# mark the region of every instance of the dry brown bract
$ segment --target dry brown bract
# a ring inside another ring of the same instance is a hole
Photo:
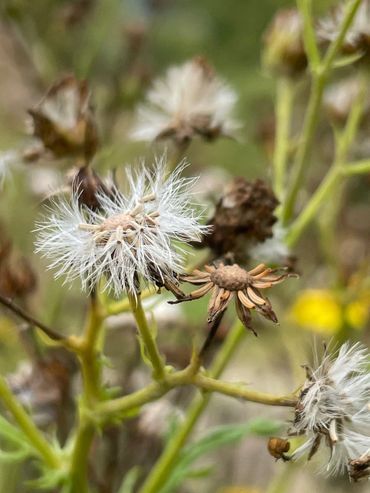
[[[236,264],[228,265],[221,263],[217,266],[205,265],[205,272],[196,269],[191,275],[186,276],[182,276],[182,280],[200,286],[187,297],[179,300],[176,302],[187,301],[200,298],[208,293],[212,290],[212,295],[209,303],[208,312],[208,323],[211,324],[220,319],[230,302],[235,297],[236,308],[238,316],[242,323],[249,329],[255,332],[251,325],[251,310],[255,309],[266,318],[276,323],[278,321],[268,298],[262,295],[260,289],[267,289],[293,275],[286,272],[281,273],[281,269],[271,269],[262,264],[260,264],[249,272]]]
[[[349,475],[352,480],[356,482],[362,479],[368,479],[370,476],[370,454],[365,454],[357,459],[349,461],[348,468]]]
[[[52,85],[38,105],[29,111],[33,121],[33,134],[42,141],[44,148],[49,150],[57,157],[75,155],[85,158],[88,162],[95,153],[98,145],[97,130],[90,104],[90,93],[86,81],[79,81],[72,75],[68,75]]]

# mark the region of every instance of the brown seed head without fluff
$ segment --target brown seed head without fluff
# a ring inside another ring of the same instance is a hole
[[[221,288],[231,291],[235,291],[239,290],[244,289],[250,284],[251,278],[247,271],[243,269],[236,264],[229,266],[221,266],[210,275],[210,278],[213,283]]]

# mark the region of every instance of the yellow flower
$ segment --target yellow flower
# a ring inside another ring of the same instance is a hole
[[[370,296],[366,296],[359,299],[355,300],[347,305],[345,311],[345,316],[347,321],[352,327],[360,329],[364,327],[369,320],[370,312]]]
[[[331,291],[320,289],[311,289],[302,292],[297,298],[290,311],[290,318],[297,324],[305,328],[324,334],[332,334],[339,330],[343,322],[342,309],[340,304]]]

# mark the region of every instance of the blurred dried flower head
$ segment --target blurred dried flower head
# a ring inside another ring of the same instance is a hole
[[[55,355],[30,364],[22,364],[16,373],[9,375],[7,379],[10,387],[22,405],[30,411],[38,427],[44,428],[66,419],[65,413],[67,413],[68,398],[70,399],[72,370],[71,361]]]
[[[96,211],[80,205],[78,190],[73,192],[70,201],[63,199],[56,201],[48,216],[38,226],[37,250],[51,260],[50,268],[57,268],[56,277],[66,274],[66,282],[80,277],[84,289],[90,289],[98,283],[101,278],[105,278],[105,287],[113,290],[117,297],[125,290],[135,294],[138,289],[138,275],[148,283],[178,284],[176,272],[181,271],[184,251],[179,245],[176,249],[173,242],[182,242],[199,241],[207,228],[199,224],[200,215],[190,202],[191,192],[195,179],[180,177],[185,165],[180,166],[168,177],[165,170],[166,163],[164,155],[151,170],[143,165],[138,171],[127,170],[128,194],[124,195],[116,187],[109,196],[103,190],[96,193],[100,207]]]
[[[30,294],[35,290],[37,283],[36,276],[28,260],[13,250],[11,242],[6,237],[3,231],[1,231],[0,250],[0,294],[9,298],[24,298]]]
[[[343,43],[342,44],[342,50],[346,53],[351,53],[358,52],[367,53],[370,47],[370,4],[369,0],[363,0],[357,11],[352,23],[347,32]],[[345,2],[342,2],[336,7],[332,9],[329,15],[319,20],[317,27],[317,34],[318,38],[323,44],[327,44],[333,41],[338,35],[339,31],[344,19],[346,6]]]
[[[237,98],[235,92],[221,79],[216,75],[212,67],[202,58],[198,57],[180,66],[170,68],[163,79],[157,79],[153,84],[147,95],[147,102],[139,107],[136,125],[130,136],[135,140],[153,141],[166,138],[173,139],[178,146],[186,144],[197,135],[210,141],[221,136],[232,137],[239,126],[232,115]]]
[[[249,182],[240,176],[227,185],[223,195],[216,206],[215,212],[209,223],[212,227],[211,233],[203,238],[203,245],[209,247],[218,256],[232,251],[236,256],[245,256],[246,242],[261,242],[272,236],[272,227],[277,219],[273,214],[278,202],[271,188],[264,181],[259,179],[254,182]]]
[[[307,58],[304,50],[303,35],[303,22],[300,14],[297,9],[284,9],[277,12],[266,32],[263,39],[264,43],[263,60],[263,64],[267,69],[277,73],[289,76],[297,76],[301,74],[305,71],[307,64]]]
[[[228,265],[220,262],[217,266],[205,265],[205,272],[196,269],[191,275],[187,275],[180,277],[184,281],[201,287],[191,293],[185,298],[174,303],[185,301],[189,301],[200,298],[212,291],[208,309],[208,323],[212,324],[220,319],[231,301],[235,296],[235,302],[237,314],[242,323],[249,329],[256,333],[252,327],[251,309],[255,309],[266,318],[276,323],[278,322],[276,315],[273,310],[269,299],[262,294],[260,289],[264,289],[269,288],[283,281],[292,275],[285,272],[281,273],[278,269],[271,269],[262,264],[260,264],[252,270],[248,271],[236,264]]]
[[[41,140],[45,149],[49,150],[58,158],[73,155],[82,158],[87,161],[91,160],[97,149],[98,143],[97,129],[90,104],[90,92],[86,81],[79,81],[72,75],[67,75],[52,85],[38,105],[29,111],[32,118],[34,136]]]
[[[335,123],[339,125],[344,125],[354,104],[360,95],[362,90],[362,85],[360,80],[356,77],[349,77],[330,86],[324,93],[323,105],[330,119]],[[370,101],[368,97],[364,102],[364,115],[370,110]]]
[[[356,482],[362,479],[369,479],[370,475],[370,447],[367,452],[357,459],[349,461],[348,467],[348,471],[350,479]]]
[[[90,166],[83,166],[77,170],[77,172],[73,174],[71,181],[71,186],[73,190],[75,190],[78,195],[78,199],[80,206],[85,206],[90,209],[95,210],[99,209],[101,205],[99,201],[99,195],[101,194],[113,197],[114,194],[113,189],[113,184],[107,185]]]
[[[289,434],[294,435],[306,435],[307,441],[292,453],[291,459],[295,460],[307,453],[310,460],[317,451],[323,439],[330,452],[330,457],[326,468],[329,473],[334,475],[344,473],[349,469],[350,474],[355,472],[356,465],[353,461],[361,460],[364,454],[369,454],[370,442],[370,384],[369,357],[367,349],[359,343],[352,345],[346,343],[340,349],[337,355],[331,355],[326,352],[320,364],[314,369],[306,367],[307,379],[302,389],[296,409],[294,422]]]

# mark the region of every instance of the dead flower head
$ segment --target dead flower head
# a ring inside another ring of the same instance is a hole
[[[305,366],[307,378],[300,394],[290,435],[306,435],[306,441],[292,454],[291,459],[295,460],[307,454],[309,460],[315,455],[323,442],[327,446],[330,454],[325,470],[330,474],[336,475],[348,472],[351,478],[355,480],[369,475],[370,431],[370,412],[369,408],[370,396],[369,354],[367,349],[359,343],[352,345],[345,343],[335,355],[329,354],[325,350],[325,355],[315,369]]]
[[[153,141],[164,139],[173,139],[177,145],[187,144],[191,139],[197,136],[211,141],[221,136],[231,137],[239,126],[232,116],[237,97],[233,90],[221,79],[217,76],[212,67],[200,56],[180,66],[170,68],[163,79],[157,79],[148,93],[146,103],[138,108],[138,120],[131,136],[135,140]]]
[[[32,118],[34,136],[41,140],[45,149],[49,150],[58,158],[72,155],[84,158],[88,161],[92,158],[96,151],[98,144],[97,130],[90,103],[90,92],[86,81],[79,81],[72,75],[67,75],[52,85],[38,105],[29,111]]]
[[[260,290],[272,287],[293,275],[288,273],[266,267],[264,264],[260,264],[252,270],[248,271],[236,264],[228,265],[221,263],[216,266],[206,265],[204,271],[196,270],[190,275],[182,276],[182,280],[200,286],[187,297],[174,302],[188,301],[200,298],[210,292],[212,292],[208,308],[208,323],[212,324],[221,318],[233,298],[235,299],[237,314],[239,318],[246,328],[250,329],[256,334],[251,324],[251,310],[255,309],[266,318],[276,323],[278,322],[277,317],[268,298],[263,295]]]
[[[216,206],[215,213],[208,223],[212,227],[211,231],[203,240],[202,246],[207,246],[218,256],[231,252],[238,258],[245,256],[245,245],[247,241],[262,242],[273,235],[272,226],[277,220],[274,214],[278,201],[269,185],[260,179],[250,182],[240,177],[231,181],[226,187],[223,195]]]
[[[343,42],[341,48],[344,53],[351,53],[368,54],[370,49],[370,0],[363,0],[360,5],[348,30],[347,31]],[[317,35],[322,44],[326,45],[336,39],[338,35],[346,13],[346,7],[345,2],[341,2],[338,6],[332,9],[329,15],[319,20],[317,27]]]
[[[303,40],[303,23],[301,15],[297,9],[284,9],[277,12],[264,36],[264,43],[263,64],[270,70],[277,73],[289,76],[296,76],[301,74],[305,71],[307,64],[307,58],[305,52]]]

